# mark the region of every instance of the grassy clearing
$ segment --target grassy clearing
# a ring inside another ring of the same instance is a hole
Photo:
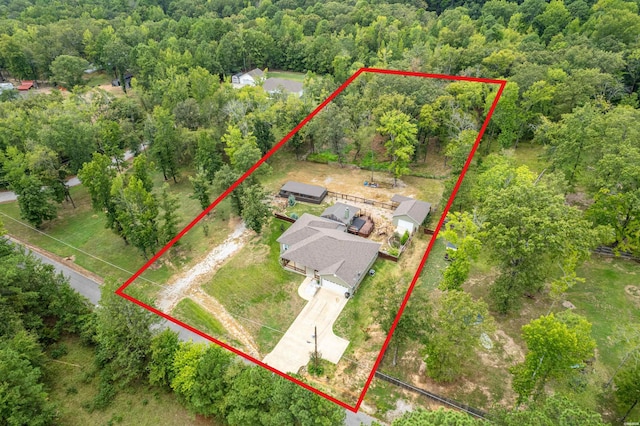
[[[223,266],[218,271],[210,282],[203,286],[208,293],[217,299],[254,335],[262,353],[270,352],[303,307],[305,301],[297,295],[297,288],[303,280],[303,276],[284,270],[279,263],[279,245],[276,240],[290,225],[286,222],[273,219],[263,230],[262,235],[255,237]]]
[[[85,85],[91,87],[98,86],[106,84],[111,84],[112,79],[113,79],[112,75],[108,74],[104,71],[98,71],[93,73],[84,75],[83,78],[85,81]]]
[[[529,142],[527,143],[520,143],[515,150],[506,150],[505,153],[508,157],[512,157],[515,161],[516,164],[528,165],[529,169],[537,173],[541,173],[549,164],[543,159],[543,156],[545,151],[543,146]]]
[[[285,71],[277,71],[267,70],[267,78],[278,78],[296,81],[303,82],[307,74],[302,73]]]
[[[15,221],[22,222],[17,202],[0,204],[0,217],[10,235],[62,257],[75,256],[75,263],[101,277],[112,277],[120,281],[125,281],[147,261],[136,248],[126,244],[110,230],[105,227],[106,220],[104,214],[92,210],[89,194],[83,186],[77,186],[69,189],[77,207],[74,209],[69,203],[63,203],[59,209],[58,218],[43,225],[41,233]],[[173,248],[161,261],[159,267],[146,271],[142,276],[156,282],[165,283],[174,272],[176,268],[181,267],[209,251],[212,245],[217,245],[226,238],[230,206],[228,201],[223,201],[206,220],[209,226],[209,236],[205,238],[202,228],[202,224],[198,224],[180,240],[180,245]],[[185,174],[177,184],[170,184],[169,191],[177,196],[180,203],[178,228],[181,229],[201,212],[198,202],[189,198],[191,186]],[[162,176],[157,172],[154,176],[156,188],[161,188]]]
[[[193,416],[178,402],[173,393],[143,384],[138,384],[120,392],[110,406],[103,410],[90,411],[87,408],[97,393],[99,378],[95,376],[94,357],[93,348],[82,345],[76,337],[67,337],[60,342],[67,348],[68,353],[57,360],[49,362],[45,367],[45,375],[50,398],[58,407],[59,419],[57,423],[67,425],[96,425],[113,424],[143,426],[148,425],[214,425],[219,424],[211,420]]]

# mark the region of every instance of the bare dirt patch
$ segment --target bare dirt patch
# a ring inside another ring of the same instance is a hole
[[[417,179],[420,185],[408,185],[400,178],[397,188],[385,188],[381,187],[375,188],[364,186],[364,181],[371,181],[371,172],[347,166],[343,167],[309,162],[305,163],[288,173],[285,179],[278,183],[277,188],[287,180],[292,180],[326,187],[330,191],[357,196],[381,202],[389,202],[393,195],[398,194],[410,197],[422,198],[416,188],[425,185],[433,180],[422,178],[412,178],[412,180]],[[374,172],[374,180],[380,182],[393,182],[392,177],[386,172]],[[435,185],[441,186],[440,181],[433,181]]]
[[[636,305],[640,306],[640,287],[632,285],[628,285],[626,286],[625,287],[625,292]]]

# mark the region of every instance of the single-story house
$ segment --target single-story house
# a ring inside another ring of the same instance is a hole
[[[335,204],[325,209],[321,215],[322,217],[343,223],[344,225],[348,227],[352,224],[354,219],[361,210],[357,207],[356,207],[338,202]]]
[[[302,201],[316,204],[320,204],[327,194],[327,189],[321,186],[313,185],[292,181],[287,181],[281,188],[278,195],[281,197],[287,198],[291,195],[293,195],[297,201]]]
[[[305,213],[282,234],[277,240],[280,244],[280,262],[283,267],[316,279],[320,286],[336,291],[342,294],[346,293],[353,294],[376,260],[381,244],[347,233],[344,225],[339,222]]]
[[[17,90],[22,91],[27,91],[33,88],[34,86],[34,81],[28,80],[23,80],[19,86],[18,85]]]
[[[406,231],[412,233],[422,225],[431,211],[431,204],[427,202],[422,201],[409,198],[409,199],[401,201],[393,213],[392,221],[395,226],[398,233],[402,235]]]
[[[303,83],[298,81],[291,80],[279,78],[269,78],[264,81],[262,86],[265,91],[270,94],[280,93],[291,94],[301,97],[303,93]]]
[[[264,72],[258,68],[257,68],[244,73],[238,73],[232,76],[232,85],[237,88],[240,88],[246,86],[254,86],[258,84],[264,77]]]

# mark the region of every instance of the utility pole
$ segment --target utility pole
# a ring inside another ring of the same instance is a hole
[[[314,326],[314,332],[315,350],[314,362],[315,364],[315,370],[317,373],[318,369],[318,357],[317,338],[317,326]]]

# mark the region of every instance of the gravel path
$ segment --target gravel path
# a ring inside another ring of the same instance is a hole
[[[219,301],[205,292],[201,287],[219,268],[223,262],[239,251],[245,244],[250,232],[246,227],[244,222],[240,222],[225,241],[211,250],[206,257],[176,279],[163,289],[158,296],[157,303],[158,309],[169,314],[183,298],[189,297],[210,313],[221,323],[231,336],[241,342],[249,354],[255,357],[260,357],[257,347],[252,337],[244,328],[224,307]]]

